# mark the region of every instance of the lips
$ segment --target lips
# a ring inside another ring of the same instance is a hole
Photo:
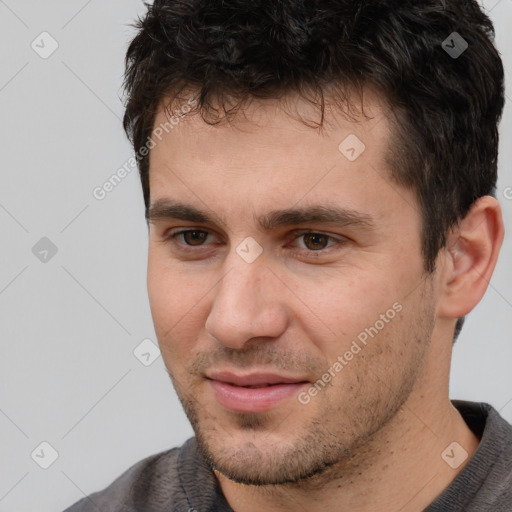
[[[295,384],[301,382],[307,382],[307,380],[302,378],[296,378],[286,377],[270,373],[255,373],[244,376],[238,376],[230,372],[213,372],[206,376],[211,379],[242,387],[261,387],[279,384]]]
[[[237,375],[231,372],[225,371],[221,372],[211,372],[206,376],[210,383],[218,402],[227,409],[238,412],[262,412],[270,410],[286,399],[299,392],[302,387],[309,383],[306,379],[289,377],[271,373],[256,373],[245,375]]]

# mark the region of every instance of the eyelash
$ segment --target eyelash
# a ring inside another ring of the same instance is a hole
[[[338,243],[336,244],[328,245],[326,248],[317,250],[303,249],[299,249],[299,251],[294,251],[293,254],[304,253],[310,253],[307,255],[325,254],[330,247],[334,247],[336,245],[342,245],[348,240],[343,237],[338,238],[321,232],[310,230],[293,231],[294,239],[292,240],[296,240],[308,234],[319,235],[327,238],[328,242],[332,240]],[[195,253],[199,250],[193,247],[201,248],[205,245],[192,246],[185,243],[180,245],[176,240],[179,237],[190,232],[195,232],[206,233],[208,236],[212,234],[206,230],[200,229],[184,229],[186,230],[172,231],[165,237],[165,241],[169,241],[173,244],[182,246],[179,251],[191,253]]]

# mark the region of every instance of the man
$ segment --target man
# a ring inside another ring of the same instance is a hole
[[[452,347],[465,317],[483,297],[495,266],[504,234],[501,208],[495,197],[499,121],[504,103],[502,62],[493,44],[493,26],[475,1],[286,0],[262,1],[154,0],[127,51],[125,84],[128,95],[124,124],[138,158],[149,228],[148,289],[153,319],[164,362],[196,435],[181,446],[141,460],[104,490],[81,500],[67,511],[357,511],[512,511],[512,427],[489,404],[449,400],[448,387]]]

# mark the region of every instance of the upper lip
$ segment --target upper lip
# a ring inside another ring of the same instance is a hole
[[[287,377],[271,373],[253,373],[245,375],[239,375],[226,371],[220,372],[212,372],[206,375],[207,378],[214,380],[241,386],[262,385],[267,384],[294,383],[305,382],[308,380],[298,377],[300,378]]]

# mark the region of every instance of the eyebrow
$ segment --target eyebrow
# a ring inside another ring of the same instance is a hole
[[[313,205],[308,207],[291,208],[272,211],[255,219],[261,230],[269,231],[279,227],[313,223],[332,224],[345,227],[352,226],[369,231],[373,229],[375,224],[371,216],[354,210],[332,206]],[[146,212],[146,221],[153,222],[163,219],[174,219],[204,224],[208,223],[215,224],[215,219],[206,212],[198,209],[194,206],[169,199],[163,198],[155,201]]]

